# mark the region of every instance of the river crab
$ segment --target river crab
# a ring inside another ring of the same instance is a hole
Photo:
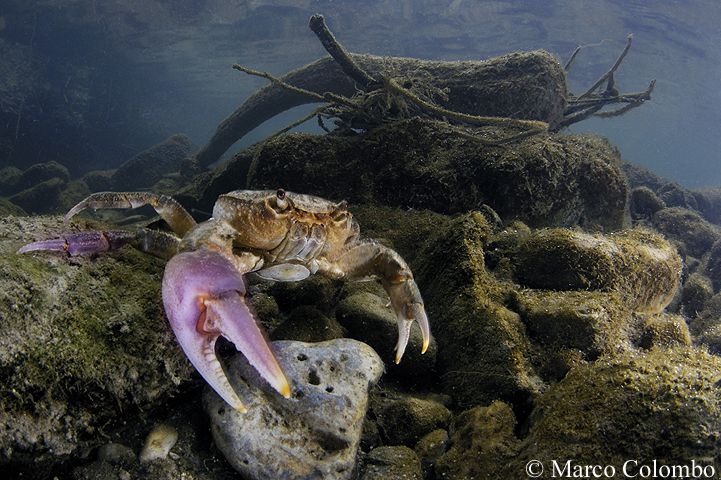
[[[399,332],[395,362],[399,363],[407,345],[413,320],[418,321],[423,337],[422,353],[427,350],[430,338],[429,325],[421,296],[410,269],[398,253],[372,240],[359,240],[359,225],[348,211],[346,201],[336,203],[314,196],[278,191],[234,191],[219,197],[214,206],[211,219],[199,223],[172,197],[144,192],[103,192],[93,194],[72,208],[65,217],[65,221],[86,208],[135,208],[150,204],[167,223],[175,235],[151,229],[84,232],[37,242],[21,247],[19,254],[34,251],[60,251],[72,256],[111,251],[127,245],[168,260],[162,282],[162,299],[169,322],[181,347],[190,361],[211,387],[231,406],[243,412],[245,408],[226,377],[215,351],[215,343],[220,335],[230,340],[268,383],[286,398],[290,396],[290,387],[253,315],[245,303],[245,275],[251,273],[265,279],[279,281],[299,281],[313,274],[322,274],[332,279],[345,280],[380,279],[397,318]]]

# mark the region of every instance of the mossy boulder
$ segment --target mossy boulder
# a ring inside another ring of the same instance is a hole
[[[503,145],[485,145],[467,138],[465,131],[442,122],[414,118],[390,124],[353,136],[296,134],[281,136],[263,145],[248,176],[247,186],[256,189],[279,188],[313,194],[336,200],[345,199],[351,203],[431,210],[445,214],[464,213],[486,204],[496,211],[505,222],[518,218],[533,227],[583,225],[617,229],[627,222],[626,205],[627,187],[619,162],[619,151],[602,137],[587,135],[539,135]],[[181,195],[208,202],[225,192],[245,187],[243,180],[254,150],[241,152],[216,170],[197,177]],[[511,131],[500,131],[493,134],[507,136]]]
[[[422,480],[424,477],[421,467],[421,463],[415,452],[408,447],[402,446],[382,446],[374,449],[366,455],[363,460],[363,465],[359,476],[359,480]]]
[[[66,181],[61,178],[57,177],[40,182],[31,187],[21,191],[9,197],[10,201],[27,212],[36,214],[51,213],[54,209],[62,192],[66,185]]]
[[[697,213],[682,207],[673,207],[660,210],[653,215],[652,222],[654,227],[669,239],[675,242],[682,254],[698,258],[702,257],[721,236],[718,228],[705,220]]]
[[[452,446],[434,465],[435,474],[440,478],[455,480],[475,479],[482,480],[494,480],[500,478],[525,478],[523,477],[504,477],[501,473],[502,467],[513,460],[519,447],[520,442],[514,435],[516,420],[513,412],[509,405],[496,400],[491,405],[483,407],[475,407],[461,413],[456,420],[456,430],[451,439]]]
[[[16,254],[18,248],[31,241],[100,226],[74,223],[64,225],[61,219],[44,217],[30,218],[0,218],[0,254],[3,266],[0,272],[0,317],[4,319],[0,348],[0,431],[0,463],[7,465],[32,459],[34,466],[52,465],[64,460],[82,457],[106,439],[97,433],[132,412],[147,411],[176,394],[193,377],[193,369],[181,351],[164,316],[160,293],[163,262],[131,249],[123,249],[110,255],[70,259],[59,253]]]
[[[412,447],[426,435],[438,429],[448,429],[451,419],[451,414],[450,410],[437,401],[409,396],[400,396],[395,395],[390,397],[374,396],[370,405],[382,436],[389,445],[404,445]]]
[[[530,431],[514,461],[506,466],[497,478],[525,478],[525,466],[531,460],[538,460],[550,471],[554,459],[562,468],[569,459],[573,465],[612,465],[620,477],[624,462],[631,460],[639,463],[627,465],[630,474],[637,474],[641,465],[671,465],[712,464],[717,473],[721,467],[717,456],[718,438],[721,433],[721,393],[717,387],[721,377],[721,359],[699,348],[689,347],[655,348],[642,354],[628,353],[577,367],[571,370],[560,383],[541,396],[530,420]]]
[[[179,172],[182,161],[191,154],[191,139],[185,135],[179,134],[170,137],[163,142],[143,152],[128,160],[115,171],[112,176],[112,183],[115,191],[130,191],[152,187],[166,175]]]
[[[499,284],[485,269],[483,250],[491,230],[485,218],[478,213],[470,213],[456,218],[437,231],[422,250],[420,256],[426,260],[414,272],[421,288],[433,334],[438,344],[438,369],[443,389],[462,407],[489,403],[499,398],[521,403],[540,388],[542,383],[533,371],[529,357],[531,345],[526,334],[526,328],[518,314],[503,305],[513,286]]]
[[[567,291],[571,290],[584,291],[592,290],[617,293],[625,307],[636,312],[659,312],[672,300],[681,276],[682,262],[675,249],[665,240],[654,233],[638,230],[619,232],[606,236],[568,229],[545,229],[534,233],[524,239],[510,254],[515,267],[516,277],[520,284],[529,288]]]

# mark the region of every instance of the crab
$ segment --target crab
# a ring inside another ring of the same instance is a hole
[[[278,190],[250,190],[234,191],[220,196],[213,207],[212,219],[199,223],[172,197],[144,192],[103,192],[93,194],[68,211],[65,221],[87,208],[135,208],[151,204],[176,235],[151,229],[84,232],[32,243],[21,248],[18,253],[38,251],[59,251],[71,256],[86,255],[114,250],[127,245],[167,260],[162,283],[162,297],[166,315],[179,343],[189,360],[212,388],[232,407],[244,413],[245,408],[230,384],[215,351],[216,341],[221,335],[234,344],[236,348],[271,386],[286,398],[290,397],[290,387],[244,297],[246,292],[244,276],[251,273],[263,279],[288,282],[301,280],[312,274],[320,274],[336,280],[362,280],[379,279],[390,298],[390,305],[396,314],[399,332],[395,360],[399,363],[408,343],[412,321],[417,321],[423,337],[422,354],[428,349],[430,330],[421,295],[408,266],[398,253],[372,240],[360,240],[358,223],[347,210],[347,201],[336,203],[313,196]]]

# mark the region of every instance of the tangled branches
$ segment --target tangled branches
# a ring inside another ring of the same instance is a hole
[[[633,35],[629,35],[625,47],[611,68],[595,82],[592,86],[579,96],[569,96],[567,107],[564,112],[564,119],[559,125],[559,130],[593,116],[608,118],[623,115],[634,108],[638,107],[651,98],[651,94],[655,86],[656,79],[652,80],[646,90],[642,92],[629,94],[620,94],[615,85],[615,74],[630,49]],[[568,71],[576,57],[583,47],[579,45],[563,68]],[[617,109],[599,112],[605,106],[620,103],[627,104]],[[605,83],[605,89],[601,90]]]
[[[315,117],[326,132],[331,132],[324,121],[332,119],[336,129],[332,132],[340,133],[358,130],[367,130],[402,119],[417,117],[449,122],[465,128],[459,130],[459,134],[486,145],[497,145],[514,141],[548,131],[546,122],[495,117],[487,117],[464,114],[448,110],[439,106],[435,99],[447,100],[445,91],[434,86],[432,75],[428,71],[418,70],[396,77],[391,66],[383,74],[379,74],[374,78],[363,71],[360,67],[337,41],[327,27],[322,15],[312,15],[309,25],[329,53],[347,75],[354,80],[359,87],[354,95],[350,98],[328,92],[323,95],[294,87],[265,72],[257,72],[234,63],[233,68],[249,74],[263,77],[288,90],[306,95],[324,103],[315,109],[307,116],[269,136],[264,143]],[[484,127],[504,127],[500,135],[497,129],[493,130],[493,137],[486,131],[478,130]]]

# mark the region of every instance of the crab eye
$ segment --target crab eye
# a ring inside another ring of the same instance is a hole
[[[347,213],[347,209],[348,203],[344,200],[339,203],[336,206],[333,212],[334,215],[338,215],[343,213]]]
[[[288,206],[288,202],[286,198],[286,192],[282,189],[278,189],[276,193],[277,206],[282,210],[286,208]]]

